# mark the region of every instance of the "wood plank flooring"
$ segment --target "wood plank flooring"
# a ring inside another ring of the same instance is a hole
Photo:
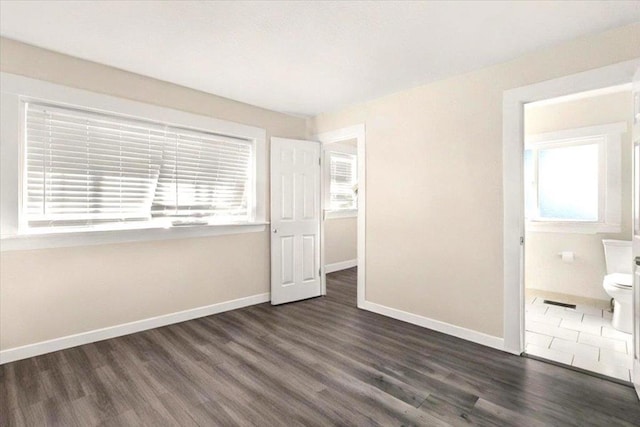
[[[521,426],[565,425],[586,426],[640,426],[640,405],[632,388],[534,360],[518,357],[395,320],[356,309],[356,270],[352,269],[328,275],[328,296],[276,307],[264,304],[6,364],[0,367],[0,426],[178,425],[183,426],[245,425],[268,426],[378,425],[464,426],[468,425]]]

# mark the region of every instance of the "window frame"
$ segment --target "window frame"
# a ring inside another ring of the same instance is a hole
[[[2,113],[0,120],[0,147],[2,154],[0,192],[0,201],[2,205],[0,228],[0,251],[57,247],[93,245],[97,244],[182,238],[264,231],[266,223],[267,167],[266,134],[265,129],[131,100],[69,87],[2,72],[0,76],[0,102]],[[23,191],[26,180],[25,153],[25,106],[27,102],[46,103],[98,113],[105,113],[123,117],[160,123],[172,126],[209,132],[251,140],[253,145],[252,171],[254,191],[252,195],[250,221],[238,223],[164,227],[152,223],[145,226],[130,226],[109,230],[74,230],[69,228],[55,232],[39,233],[25,233],[21,223],[23,219]]]
[[[549,149],[593,144],[592,140],[597,139],[598,151],[598,221],[533,218],[526,218],[526,205],[525,208],[526,230],[534,232],[551,232],[592,234],[599,233],[621,233],[622,204],[621,193],[621,150],[622,134],[627,131],[627,122],[622,122],[572,129],[526,136],[524,149]],[[534,202],[538,208],[538,169],[537,164],[538,156],[534,155],[532,160],[534,171],[535,189]]]
[[[331,143],[323,145],[323,197],[325,209],[324,210],[324,219],[349,218],[357,217],[357,200],[355,209],[329,209],[330,204],[331,174],[331,152],[356,156],[356,166],[353,172],[357,180],[358,169],[357,164],[357,148],[349,145],[338,143]]]

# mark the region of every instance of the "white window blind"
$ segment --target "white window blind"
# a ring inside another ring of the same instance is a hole
[[[88,227],[119,228],[125,223],[192,221],[195,216],[202,222],[248,222],[251,218],[251,209],[253,149],[252,141],[213,134],[109,115],[28,102],[26,107],[25,184],[24,194],[23,223],[30,228],[55,227]]]
[[[214,217],[219,221],[248,220],[248,196],[251,160],[251,144],[242,140],[181,130],[168,132],[166,136],[169,148],[165,150],[159,179],[152,207],[153,216],[190,217]]]
[[[353,210],[357,209],[356,170],[356,156],[350,154],[335,152],[330,152],[330,177],[329,200],[329,209],[334,211],[339,210]]]

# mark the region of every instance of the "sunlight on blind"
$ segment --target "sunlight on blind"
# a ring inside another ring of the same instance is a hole
[[[194,217],[215,217],[219,220],[247,219],[247,194],[252,146],[248,142],[215,136],[180,131],[167,133],[167,139],[173,147],[165,150],[159,179],[152,208],[153,216]]]
[[[119,224],[153,222],[157,217],[170,218],[205,217],[215,222],[226,221],[240,222],[249,220],[253,145],[249,141],[114,116],[45,105],[29,103],[26,109],[26,147],[25,154],[26,176],[23,213],[28,227],[81,227],[112,226]]]

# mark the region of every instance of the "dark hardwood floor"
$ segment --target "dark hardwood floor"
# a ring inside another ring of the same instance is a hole
[[[355,268],[327,276],[328,296],[281,306],[260,305],[6,364],[0,367],[0,424],[4,426],[173,425],[194,426],[233,425],[284,426],[346,425],[425,426],[465,425],[528,426],[557,425],[594,426],[640,426],[640,404],[631,388],[535,360],[514,356],[429,330],[356,309]]]

